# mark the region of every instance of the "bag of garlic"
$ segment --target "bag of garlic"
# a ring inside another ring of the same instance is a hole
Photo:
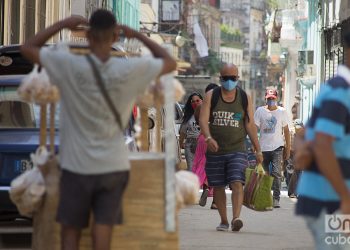
[[[39,81],[39,65],[35,64],[31,72],[24,77],[21,84],[18,89],[17,91],[19,95],[22,100],[28,102],[32,102],[33,100],[33,91],[32,86],[36,84],[35,83]]]
[[[10,191],[9,192],[11,201],[16,205],[21,215],[29,217],[32,217],[34,212],[41,206],[42,198],[45,192],[45,186],[44,179],[40,170],[37,166],[33,166],[35,167],[26,171],[13,180],[11,183]]]
[[[27,75],[23,79],[21,84],[17,91],[22,100],[29,102],[34,102],[38,104],[53,103],[58,102],[59,98],[59,93],[58,89],[55,85],[51,84],[50,80],[45,69],[43,67],[39,72],[39,65],[35,64],[32,71]]]

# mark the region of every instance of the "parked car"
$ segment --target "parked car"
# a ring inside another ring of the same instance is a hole
[[[28,103],[22,101],[17,94],[17,89],[25,75],[31,71],[33,66],[30,62],[23,58],[19,52],[19,46],[2,46],[0,49],[0,220],[9,220],[20,217],[15,206],[9,199],[9,189],[11,181],[17,176],[29,169],[33,167],[29,155],[37,149],[39,140],[39,123],[40,111],[38,106]],[[56,148],[58,146],[58,135],[55,139]]]

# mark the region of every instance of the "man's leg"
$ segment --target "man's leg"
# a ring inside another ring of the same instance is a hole
[[[269,166],[272,159],[272,157],[271,156],[273,151],[267,151],[263,152],[263,160],[262,165],[266,173],[270,175],[270,171]]]
[[[215,203],[218,209],[221,220],[221,224],[229,225],[228,224],[227,214],[226,203],[226,198],[225,187],[214,187],[214,191]]]
[[[75,250],[79,249],[79,242],[82,228],[88,227],[89,218],[90,214],[91,188],[93,182],[90,176],[77,174],[66,170],[62,170],[60,185],[60,200],[57,211],[57,220],[61,225],[61,250]]]
[[[228,182],[232,190],[231,201],[232,199],[232,204],[233,218],[231,222],[232,231],[239,231],[243,226],[243,221],[239,218],[243,201],[243,185],[241,184],[245,182],[245,170],[248,165],[247,156],[246,152],[237,152],[227,155],[228,159],[226,177]]]
[[[227,218],[226,203],[226,197],[225,188],[227,183],[225,173],[225,156],[206,155],[206,164],[205,169],[209,186],[213,187],[214,191],[215,202],[221,219],[220,225],[215,229],[218,231],[227,231],[229,227]]]
[[[281,179],[282,163],[283,156],[283,152],[282,148],[274,150],[272,156],[272,169],[271,174],[274,178],[272,187],[273,191],[273,198],[278,201],[280,200]]]
[[[98,224],[94,223],[92,230],[93,250],[110,250],[111,244],[111,240],[113,228],[114,227],[110,225],[106,225]]]
[[[192,171],[193,160],[194,158],[194,154],[191,150],[193,146],[192,147],[192,143],[188,142],[186,142],[185,147],[185,157],[187,165],[187,169],[188,171]]]
[[[236,218],[238,218],[240,215],[241,210],[243,202],[243,186],[241,182],[234,182],[230,184],[230,185],[232,189],[231,200],[232,200],[232,204],[233,220]]]
[[[102,174],[96,177],[96,187],[92,203],[92,207],[94,218],[92,229],[93,250],[109,250],[111,246],[111,240],[113,228],[114,225],[122,223],[122,201],[123,195],[127,185],[129,177],[129,171],[124,171],[122,172],[116,172],[112,173]]]
[[[78,250],[79,248],[79,243],[81,234],[81,230],[70,226],[64,225],[61,224],[61,249],[64,250]]]

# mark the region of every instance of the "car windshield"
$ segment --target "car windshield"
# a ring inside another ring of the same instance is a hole
[[[25,102],[21,101],[17,93],[17,86],[6,86],[4,87],[0,87],[0,129],[23,128],[40,128],[40,106]],[[55,127],[58,128],[58,120],[59,106],[55,115]]]

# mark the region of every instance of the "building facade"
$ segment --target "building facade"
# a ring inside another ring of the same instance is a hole
[[[139,17],[140,5],[138,0],[110,0],[106,1],[98,0],[57,0],[53,1],[39,0],[4,0],[0,2],[0,45],[21,44],[27,39],[39,31],[57,21],[73,14],[81,15],[88,18],[95,9],[100,8],[106,8],[114,12],[119,22],[128,25],[133,28],[139,29]],[[52,43],[62,40],[68,41],[75,40],[70,31],[66,30],[60,32],[47,42]]]

